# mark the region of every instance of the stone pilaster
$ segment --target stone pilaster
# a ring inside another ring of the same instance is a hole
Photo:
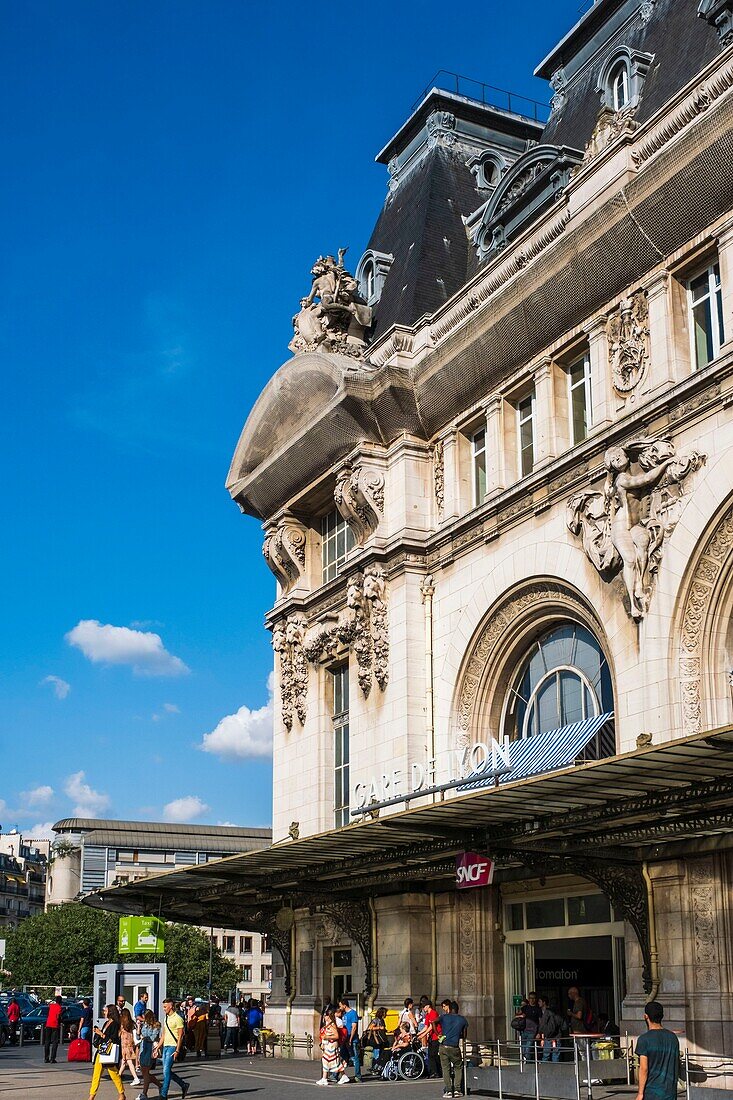
[[[729,219],[721,228],[718,237],[718,254],[720,266],[724,332],[724,347],[727,352],[733,348],[733,219]]]
[[[588,338],[591,376],[592,412],[592,420],[591,434],[606,427],[614,420],[615,398],[610,374],[608,341],[606,325],[608,319],[602,315],[594,318],[583,328]]]
[[[552,359],[548,357],[540,361],[534,369],[535,400],[534,405],[534,469],[540,469],[552,462],[556,456],[557,452],[555,426],[556,417],[555,386],[555,371]]]
[[[507,484],[506,459],[506,444],[504,428],[505,404],[503,397],[499,394],[492,394],[484,405],[486,420],[487,483],[486,499],[488,499],[504,491]]]

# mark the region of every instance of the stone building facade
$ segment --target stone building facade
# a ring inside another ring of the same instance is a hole
[[[226,484],[241,509],[264,523],[264,556],[279,585],[268,619],[275,654],[274,843],[269,852],[239,857],[225,868],[191,871],[166,906],[271,929],[278,952],[270,1019],[278,1029],[312,1033],[324,1000],[346,991],[366,1007],[422,994],[458,997],[478,1039],[506,1035],[514,997],[533,988],[562,1003],[571,984],[632,1033],[640,1029],[643,1002],[655,995],[692,1049],[722,1052],[732,1048],[733,668],[733,50],[730,0],[598,0],[538,68],[554,93],[548,121],[434,87],[379,156],[389,175],[387,198],[365,253],[351,275],[340,255],[319,257],[296,319],[291,358],[273,375],[247,419]],[[457,890],[456,857],[467,851],[495,859],[492,885]],[[94,902],[122,909],[144,903],[144,893],[122,890]]]
[[[547,124],[434,88],[380,156],[390,174],[386,204],[353,280],[354,298],[372,311],[349,346],[332,338],[327,300],[322,339],[304,343],[268,384],[246,424],[227,483],[241,508],[264,521],[266,558],[278,580],[278,597],[268,619],[277,655],[274,840],[357,827],[361,807],[385,817],[402,810],[413,784],[441,785],[482,764],[492,739],[507,744],[607,714],[604,725],[563,764],[626,753],[731,724],[733,560],[733,214],[730,178],[733,69],[728,5],[601,0],[538,68],[555,92]],[[487,1034],[504,1034],[512,996],[534,986],[560,996],[575,976],[596,1006],[634,1027],[644,995],[640,946],[624,912],[578,874],[541,877],[527,865],[483,891],[400,894],[376,898],[381,1002],[432,991],[454,993]],[[711,844],[701,835],[673,859],[650,860],[661,996],[676,1027],[710,1050],[730,1049],[733,964],[728,928],[733,865],[727,837]],[[297,915],[297,950],[308,969],[292,1008],[310,1030],[315,1003],[345,986],[357,994],[364,984],[363,961],[344,930],[305,909]],[[431,959],[430,920],[436,921],[437,959]]]

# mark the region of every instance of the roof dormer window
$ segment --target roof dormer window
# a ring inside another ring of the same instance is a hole
[[[482,189],[494,189],[498,184],[507,168],[507,164],[503,157],[492,151],[486,151],[466,162],[475,179],[477,188]]]
[[[646,75],[653,59],[653,55],[641,53],[623,45],[607,58],[600,72],[597,90],[603,107],[616,113],[621,111],[633,109],[638,105]]]
[[[369,249],[363,255],[356,269],[355,277],[358,283],[361,295],[367,305],[373,306],[378,302],[381,295],[384,283],[393,261],[393,256]]]

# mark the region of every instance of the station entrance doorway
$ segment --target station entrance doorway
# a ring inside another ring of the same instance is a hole
[[[508,1014],[513,1015],[519,999],[531,991],[548,998],[564,1016],[569,1006],[568,989],[577,986],[596,1018],[602,1015],[618,1022],[626,992],[624,938],[624,923],[616,919],[608,899],[599,892],[589,892],[587,888],[582,892],[551,896],[547,893],[518,897],[506,896],[504,906],[507,996]]]

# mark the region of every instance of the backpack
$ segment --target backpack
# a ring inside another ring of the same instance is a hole
[[[592,1009],[588,1006],[583,1018],[583,1024],[586,1032],[594,1032],[598,1030],[598,1023]]]
[[[550,1039],[558,1037],[561,1033],[562,1025],[562,1020],[556,1013],[550,1013],[548,1018],[547,1025],[544,1030],[544,1037]]]

